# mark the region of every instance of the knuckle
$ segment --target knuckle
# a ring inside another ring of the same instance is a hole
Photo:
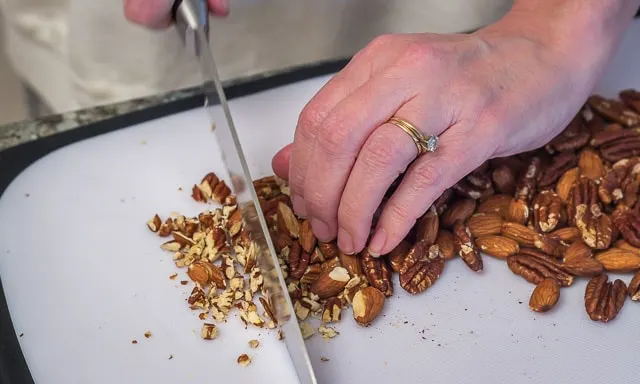
[[[313,133],[316,129],[322,122],[324,118],[324,114],[320,109],[311,103],[305,106],[300,115],[298,121],[298,132],[302,135],[304,139],[309,139],[313,138]]]
[[[412,187],[417,193],[427,188],[440,186],[443,178],[442,167],[438,167],[432,162],[424,162],[416,165],[411,176],[413,180]]]
[[[382,171],[394,163],[394,157],[396,154],[398,146],[395,142],[395,140],[389,137],[382,137],[382,135],[373,135],[370,141],[363,151],[362,160],[364,164],[370,172],[379,173],[377,170]]]
[[[323,124],[317,135],[317,142],[321,149],[324,150],[327,154],[336,155],[343,152],[346,147],[347,147],[349,139],[349,129],[342,124],[338,123],[339,124]]]
[[[373,52],[377,52],[384,49],[395,41],[394,35],[390,34],[384,34],[376,37],[367,45],[366,50]]]

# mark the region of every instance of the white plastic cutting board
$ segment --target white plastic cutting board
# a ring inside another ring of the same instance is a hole
[[[50,154],[29,167],[11,184],[0,200],[0,271],[16,331],[32,374],[38,383],[291,383],[296,381],[283,344],[275,339],[274,332],[246,330],[235,316],[220,327],[220,339],[208,343],[199,338],[200,321],[184,302],[192,286],[180,286],[184,273],[173,281],[167,277],[176,271],[169,255],[158,248],[161,240],[148,231],[144,222],[156,212],[165,217],[173,211],[194,214],[203,208],[189,198],[189,187],[209,170],[221,171],[217,150],[204,111],[199,109],[148,122],[74,144]],[[639,382],[638,359],[640,304],[628,300],[618,319],[605,326],[587,319],[583,302],[585,279],[563,291],[558,308],[547,314],[533,314],[527,307],[532,286],[510,272],[504,262],[485,257],[485,271],[475,275],[459,259],[448,263],[441,279],[424,294],[410,298],[396,283],[396,297],[387,301],[382,317],[370,328],[357,327],[345,311],[345,320],[336,327],[342,335],[328,342],[316,335],[308,341],[311,357],[321,383],[427,382],[432,383],[546,383]],[[291,139],[297,116],[306,101],[329,79],[325,76],[234,100],[230,104],[255,177],[271,174],[270,157]],[[637,48],[640,26],[637,21],[597,91],[611,96],[624,87],[640,87],[640,52]],[[248,352],[254,362],[244,369],[235,364],[237,355]],[[254,337],[261,341],[261,348],[250,351],[246,342]],[[154,334],[149,340],[142,335],[148,329]]]

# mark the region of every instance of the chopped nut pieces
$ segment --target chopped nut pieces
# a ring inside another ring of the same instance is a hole
[[[246,354],[241,354],[237,359],[237,363],[241,366],[245,367],[249,365],[251,362],[251,358]]]
[[[145,338],[148,338],[152,337],[152,332],[150,331],[146,331],[144,334]]]
[[[250,348],[254,349],[258,348],[260,344],[258,340],[253,339],[249,341],[248,344]]]
[[[320,326],[318,329],[319,334],[326,340],[333,338],[339,335],[339,332],[334,329],[335,328],[324,326]]]
[[[218,334],[218,330],[215,324],[208,323],[204,323],[201,332],[201,337],[206,340],[212,340],[216,338]]]

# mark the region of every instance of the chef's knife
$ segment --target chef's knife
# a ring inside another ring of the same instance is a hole
[[[208,34],[209,30],[207,0],[177,0],[173,7],[173,16],[180,34],[184,39],[186,48],[199,60],[203,77],[203,89],[206,100],[205,105],[214,128],[214,132],[223,155],[223,159],[231,181],[232,188],[243,216],[244,226],[256,248],[258,264],[263,274],[263,283],[285,343],[299,380],[303,384],[317,384],[313,368],[295,314],[271,239],[265,219],[262,213],[245,157],[238,138],[209,44]],[[216,121],[213,110],[218,103],[222,107],[225,117],[224,121]]]

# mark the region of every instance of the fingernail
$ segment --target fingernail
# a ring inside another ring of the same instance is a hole
[[[306,215],[306,211],[304,201],[301,196],[297,195],[293,195],[292,199],[292,203],[293,207],[295,213],[303,219]]]
[[[338,235],[338,246],[341,251],[346,255],[350,255],[354,253],[354,248],[353,241],[349,233],[343,228],[339,228]]]
[[[371,240],[369,245],[368,250],[371,256],[375,257],[379,257],[386,243],[387,237],[386,233],[384,229],[378,229]]]
[[[323,242],[326,242],[330,240],[330,236],[329,227],[327,224],[320,220],[312,217],[310,220],[311,225],[314,233],[318,239]]]

